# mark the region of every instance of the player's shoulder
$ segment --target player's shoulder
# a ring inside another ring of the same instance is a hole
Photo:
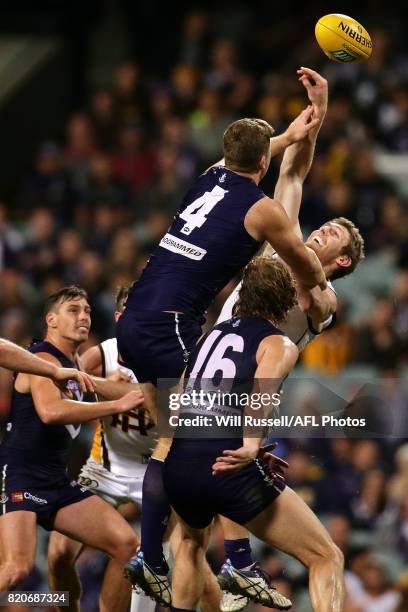
[[[257,359],[258,361],[263,358],[282,359],[286,360],[294,365],[298,357],[299,353],[298,347],[296,345],[288,336],[282,333],[276,333],[264,337],[260,342],[257,353]]]

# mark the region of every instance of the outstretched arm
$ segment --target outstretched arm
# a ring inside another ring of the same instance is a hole
[[[313,106],[310,105],[299,114],[283,133],[270,139],[270,153],[271,157],[279,155],[288,147],[294,143],[304,140],[310,132],[314,130],[319,125],[319,119],[314,116],[314,111]],[[225,166],[225,159],[223,158],[210,166],[207,170],[215,166]]]
[[[0,366],[16,372],[20,372],[49,378],[61,389],[65,389],[68,380],[75,380],[80,384],[83,391],[85,392],[94,390],[92,383],[87,375],[72,368],[63,368],[53,363],[46,361],[13,343],[4,339],[0,339]]]
[[[275,189],[274,198],[281,202],[290,220],[295,224],[297,231],[300,235],[300,229],[298,225],[298,218],[302,194],[302,186],[312,164],[317,136],[322,124],[327,110],[328,98],[328,81],[315,71],[308,68],[302,68],[298,71],[299,79],[306,89],[308,96],[313,108],[313,117],[319,120],[316,126],[308,132],[306,138],[289,146],[285,151],[281,165],[279,177]]]
[[[50,425],[75,424],[89,421],[97,418],[125,412],[139,406],[143,403],[143,394],[139,391],[133,391],[116,400],[91,403],[80,401],[75,401],[64,398],[54,385],[46,378],[33,375],[20,374],[16,379],[15,388],[19,391],[25,393],[31,393],[38,416],[45,424]],[[48,363],[56,365],[58,361],[52,356],[47,353],[41,353],[42,358]]]

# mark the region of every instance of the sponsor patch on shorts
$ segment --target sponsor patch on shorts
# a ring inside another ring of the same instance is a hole
[[[14,503],[22,503],[24,500],[23,492],[12,492],[11,495],[11,502]]]

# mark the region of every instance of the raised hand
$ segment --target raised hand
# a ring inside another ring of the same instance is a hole
[[[320,122],[320,118],[313,116],[314,110],[313,106],[310,105],[300,113],[289,126],[286,131],[286,135],[290,144],[304,140],[312,129],[318,126]]]
[[[313,117],[323,118],[326,112],[328,103],[328,83],[326,79],[322,77],[319,73],[309,68],[302,67],[296,72],[299,76],[299,80],[305,88],[307,92],[309,100],[312,104],[313,108]]]

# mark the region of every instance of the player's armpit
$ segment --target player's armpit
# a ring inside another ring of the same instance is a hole
[[[332,314],[336,312],[337,306],[337,298],[335,292],[329,287],[323,291],[318,286],[312,290],[314,298],[313,304],[306,312],[312,323],[313,329],[319,333],[323,330],[323,325]]]

